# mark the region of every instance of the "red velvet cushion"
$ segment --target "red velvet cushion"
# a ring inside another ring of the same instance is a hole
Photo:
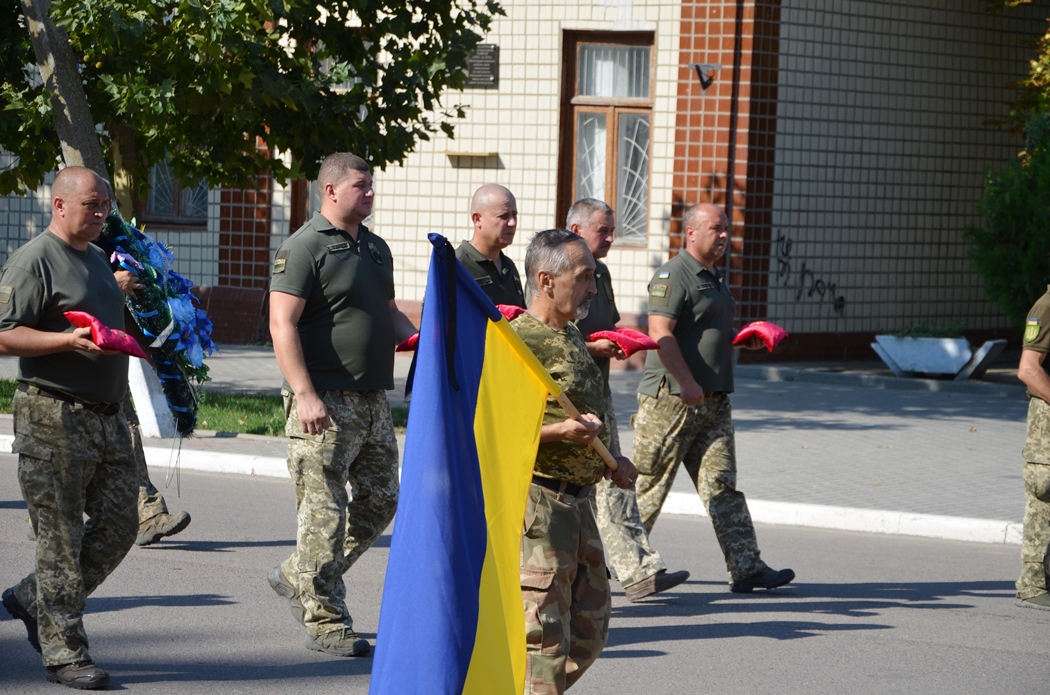
[[[134,357],[145,358],[146,355],[136,340],[122,330],[112,329],[104,325],[97,319],[88,313],[76,311],[68,311],[63,314],[77,328],[90,327],[92,334],[92,341],[99,347],[106,350],[115,350]]]
[[[527,312],[526,310],[515,305],[500,304],[495,306],[503,315],[507,321],[512,321],[520,315]]]
[[[628,357],[637,352],[645,350],[659,349],[659,345],[648,336],[643,333],[631,329],[620,328],[611,330],[594,332],[590,336],[590,340],[608,339],[616,343]]]
[[[753,336],[757,335],[762,340],[768,351],[772,351],[788,334],[785,329],[775,324],[764,321],[756,321],[742,327],[736,336],[733,341],[733,345],[740,345],[745,343]]]
[[[395,349],[396,352],[401,352],[414,351],[417,346],[419,338],[419,333],[417,332],[397,345]]]

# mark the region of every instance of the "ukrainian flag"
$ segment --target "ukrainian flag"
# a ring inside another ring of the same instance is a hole
[[[431,233],[432,255],[414,370],[414,384],[402,467],[400,495],[383,595],[370,688],[370,695],[440,694],[515,695],[524,690],[525,630],[519,575],[519,550],[524,511],[548,392],[557,395],[561,390],[458,261],[447,239]]]

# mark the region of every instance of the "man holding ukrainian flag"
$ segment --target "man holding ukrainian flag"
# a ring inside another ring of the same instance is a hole
[[[584,315],[595,290],[593,258],[581,238],[562,229],[538,233],[525,256],[533,297],[532,311],[510,325],[455,257],[453,246],[437,233],[429,236],[434,246],[416,356],[400,496],[386,576],[369,695],[509,695],[565,692],[597,658],[609,634],[610,594],[604,555],[591,503],[593,485],[605,475],[606,463],[587,446],[601,446],[604,399],[601,376],[573,322]],[[629,460],[607,460],[618,469],[609,475],[621,487],[631,487],[638,472]]]
[[[554,229],[536,234],[526,250],[525,269],[532,299],[529,310],[510,323],[580,412],[581,420],[572,419],[556,398],[548,397],[526,509],[521,549],[521,588],[525,610],[527,658],[524,693],[542,695],[559,694],[575,683],[594,662],[606,643],[611,609],[609,582],[603,547],[592,506],[593,487],[606,474],[606,463],[590,444],[597,437],[608,445],[608,429],[602,422],[605,416],[604,381],[600,370],[587,351],[584,337],[573,322],[586,316],[595,291],[595,260],[582,238],[566,230]],[[612,479],[622,489],[632,488],[637,471],[628,459],[620,457]]]

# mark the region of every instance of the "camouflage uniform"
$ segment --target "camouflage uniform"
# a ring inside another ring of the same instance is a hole
[[[12,398],[15,440],[11,450],[19,455],[18,478],[36,536],[36,569],[12,588],[14,598],[38,624],[38,636],[45,666],[56,666],[91,660],[83,620],[86,599],[119,564],[135,541],[137,526],[135,501],[138,477],[129,427],[119,405],[127,390],[128,357],[121,355],[101,355],[70,351],[35,357],[19,357],[19,389]],[[23,326],[46,332],[72,331],[62,312],[76,309],[92,314],[107,326],[124,326],[123,296],[100,249],[93,246],[78,252],[48,230],[13,253],[0,276],[0,331]]]
[[[723,274],[710,272],[688,253],[681,253],[658,270],[649,285],[649,314],[675,319],[674,338],[692,375],[706,393],[702,404],[688,407],[681,402],[679,385],[661,362],[656,350],[646,355],[646,372],[639,387],[637,412],[632,421],[635,431],[633,461],[639,471],[636,489],[640,517],[650,532],[672,486],[679,461],[683,462],[709,514],[726,562],[731,584],[768,568],[760,558],[755,532],[744,495],[736,489],[736,468],[734,432],[729,394],[733,391],[732,341],[735,306]]]
[[[18,478],[36,534],[36,562],[38,571],[27,576],[13,589],[18,602],[38,620],[44,665],[53,666],[91,660],[82,620],[86,599],[119,564],[135,541],[138,525],[135,508],[138,476],[128,424],[123,414],[97,415],[78,404],[72,404],[41,396],[31,386],[29,394],[17,390],[13,399],[15,441],[11,451],[19,454]]]
[[[129,392],[122,402],[122,409],[128,421],[130,427],[139,480],[138,503],[138,515],[139,525],[159,515],[169,513],[163,496],[151,482],[142,443],[139,421]]]
[[[730,400],[727,395],[707,396],[699,406],[684,406],[678,396],[671,396],[665,385],[657,398],[638,393],[639,410],[635,416],[634,462],[639,471],[637,499],[641,519],[650,533],[673,483],[679,462],[683,462],[711,519],[732,581],[748,577],[766,568],[760,556],[754,529],[744,495],[736,489],[736,467],[734,433]]]
[[[647,531],[640,520],[635,491],[621,489],[613,481],[604,479],[597,483],[595,497],[597,521],[608,559],[622,585],[629,586],[665,570],[666,566],[658,552],[651,548]],[[585,337],[597,331],[614,329],[620,319],[607,266],[599,260],[596,264],[595,278],[597,293],[592,300],[588,317],[577,321],[577,325]],[[595,358],[603,376],[606,405],[606,420],[610,434],[610,451],[617,456],[621,453],[609,382],[610,359],[606,358]]]
[[[301,431],[294,395],[284,390],[289,471],[296,488],[297,532],[296,551],[280,565],[285,577],[294,577],[305,612],[304,622],[311,635],[319,635],[345,626],[352,628],[352,620],[345,603],[346,590],[342,576],[381,534],[393,518],[399,490],[397,472],[398,451],[388,402],[384,390],[361,392],[328,391],[322,397],[333,425],[321,435],[311,435]],[[347,483],[351,488],[352,500],[347,493]]]
[[[609,583],[602,545],[593,510],[593,485],[602,479],[606,465],[592,448],[559,441],[539,445],[534,480],[530,487],[521,546],[521,585],[525,614],[527,652],[525,694],[558,695],[573,685],[598,657],[607,640],[611,608]],[[560,332],[548,327],[526,313],[511,324],[581,413],[591,413],[605,419],[605,401],[600,370],[588,354],[581,334],[572,323]],[[549,397],[543,424],[561,423],[568,417],[554,399]],[[603,425],[598,438],[608,444],[608,428]]]
[[[1047,578],[1050,559],[1050,406],[1029,389],[1030,403],[1027,421],[1027,439],[1022,454],[1024,460],[1023,477],[1025,488],[1025,512],[1023,521],[1022,570],[1016,584],[1017,598],[1026,600],[1048,592]],[[1050,352],[1050,315],[1050,287],[1029,311],[1022,349],[1045,353]],[[1042,368],[1050,366],[1045,360]]]

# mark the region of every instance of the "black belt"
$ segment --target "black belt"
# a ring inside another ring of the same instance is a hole
[[[65,392],[43,388],[34,384],[33,386],[37,395],[67,403],[80,405],[85,409],[95,414],[107,416],[117,415],[122,409],[122,404],[118,402],[89,402],[78,399],[71,394]],[[17,390],[28,393],[30,385],[25,382],[18,382]]]
[[[573,496],[578,496],[582,493],[589,491],[592,485],[579,485],[534,475],[532,479],[533,483],[539,486],[561,494],[565,494]]]

